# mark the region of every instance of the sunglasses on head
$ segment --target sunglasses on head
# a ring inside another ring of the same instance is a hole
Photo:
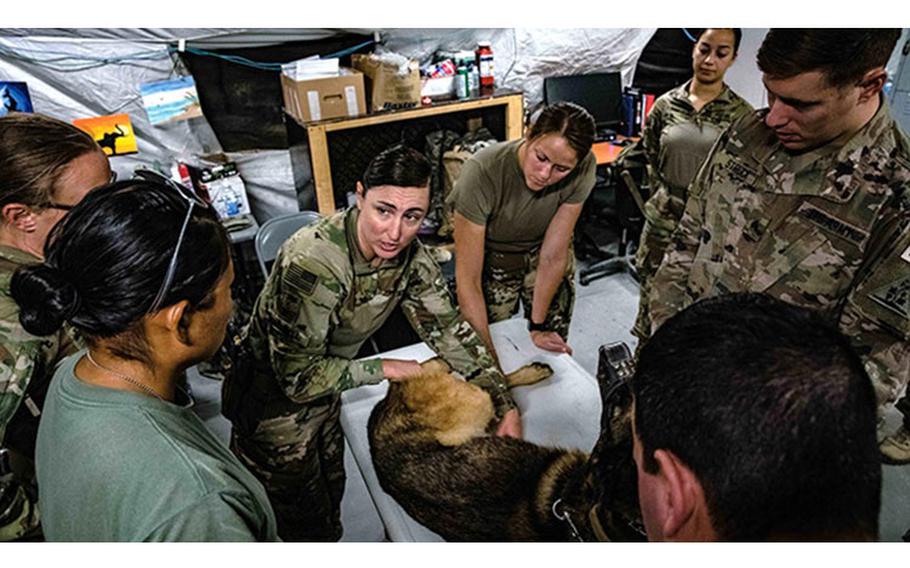
[[[179,253],[194,207],[210,208],[209,204],[203,200],[191,189],[156,171],[145,168],[137,168],[134,173],[134,178],[137,178],[160,183],[172,189],[188,203],[188,207],[164,280],[148,312],[152,313],[159,309],[172,283],[175,276]]]

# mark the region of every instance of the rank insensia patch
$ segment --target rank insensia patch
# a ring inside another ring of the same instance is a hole
[[[900,315],[905,318],[910,318],[910,276],[893,281],[873,292],[868,296],[879,304]]]

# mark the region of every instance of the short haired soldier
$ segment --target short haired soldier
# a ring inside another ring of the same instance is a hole
[[[882,479],[876,440],[876,402],[872,384],[850,342],[816,311],[796,307],[764,295],[741,293],[701,300],[669,319],[643,348],[631,386],[634,396],[634,458],[637,464],[639,496],[644,523],[650,540],[690,541],[699,540],[746,541],[861,541],[877,539]]]
[[[901,397],[910,376],[910,305],[907,301],[910,282],[910,143],[894,122],[881,92],[887,76],[885,67],[901,31],[896,29],[770,29],[757,55],[770,106],[735,123],[721,135],[690,187],[687,205],[670,247],[655,275],[648,300],[653,332],[669,317],[698,299],[739,291],[763,292],[785,301],[819,311],[850,338],[874,384],[881,408]],[[883,460],[900,463],[910,462],[910,421],[905,412],[904,426],[881,444]]]
[[[246,340],[256,365],[252,372],[227,378],[224,387],[224,409],[233,424],[232,449],[265,485],[277,515],[279,535],[285,540],[337,540],[341,537],[340,505],[344,487],[343,438],[339,421],[341,391],[386,380],[404,380],[420,372],[417,361],[390,359],[353,360],[363,343],[379,328],[396,306],[400,307],[420,337],[464,376],[490,392],[500,418],[515,407],[497,365],[481,339],[452,304],[440,267],[415,236],[429,205],[430,163],[414,149],[396,146],[374,157],[357,189],[357,205],[297,232],[282,246],[267,282],[255,305]]]

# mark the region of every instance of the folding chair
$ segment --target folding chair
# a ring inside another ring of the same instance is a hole
[[[301,228],[313,224],[323,216],[314,211],[302,211],[272,218],[261,225],[255,237],[255,250],[263,275],[267,278],[272,264],[282,244]]]

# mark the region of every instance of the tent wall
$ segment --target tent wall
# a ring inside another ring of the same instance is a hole
[[[203,29],[0,29],[0,80],[27,81],[36,111],[67,119],[122,113],[129,114],[138,138],[139,154],[115,158],[112,165],[122,175],[127,174],[138,164],[156,163],[167,164],[172,158],[222,151],[221,145],[205,118],[163,126],[150,126],[139,95],[140,84],[168,79],[184,72],[176,55],[168,50],[183,38],[188,46],[209,49],[264,46],[291,41],[318,40],[333,36],[341,30],[317,29]],[[520,28],[478,29],[412,29],[380,29],[378,51],[394,51],[427,63],[435,52],[473,49],[481,39],[492,42],[498,86],[522,90],[530,107],[541,99],[543,77],[605,71],[621,71],[624,85],[631,83],[638,57],[655,29],[542,29]],[[259,221],[298,208],[287,150],[260,150],[229,154],[238,164]],[[755,104],[761,84],[743,68],[750,57],[744,52],[734,69],[741,68],[742,93]],[[749,77],[760,86],[745,93]],[[763,33],[746,36],[756,45]],[[351,29],[345,32],[369,33],[373,30]]]

